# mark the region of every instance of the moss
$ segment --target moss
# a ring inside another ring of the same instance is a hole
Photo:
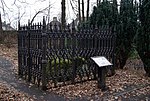
[[[46,71],[47,76],[50,76],[50,74],[53,75],[54,75],[54,74],[59,72],[60,73],[64,72],[68,72],[70,68],[70,70],[71,70],[74,64],[73,64],[74,62],[77,68],[82,67],[82,65],[86,63],[86,62],[85,58],[79,57],[75,57],[77,58],[67,59],[59,58],[53,59],[49,59],[47,64]]]

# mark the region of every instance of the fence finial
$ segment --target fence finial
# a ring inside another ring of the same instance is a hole
[[[58,30],[58,26],[55,22],[54,27],[53,31],[54,30],[56,33]]]
[[[45,16],[43,16],[43,30],[46,30],[46,23]]]
[[[32,26],[30,22],[30,19],[28,19],[28,25],[26,25],[27,30],[28,29]]]
[[[75,28],[75,21],[73,19],[72,25],[72,29],[74,32]]]
[[[18,30],[20,30],[20,19],[18,22]]]

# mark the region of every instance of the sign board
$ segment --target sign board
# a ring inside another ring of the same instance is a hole
[[[93,59],[95,63],[100,67],[112,65],[112,63],[111,63],[103,56],[98,56],[94,57],[91,57],[92,61]]]

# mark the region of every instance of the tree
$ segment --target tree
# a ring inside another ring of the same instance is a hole
[[[115,28],[118,23],[118,8],[117,1],[115,0],[113,0],[113,3],[109,2],[111,1],[103,0],[103,2],[100,2],[100,0],[98,0],[98,7],[94,7],[93,9],[93,13],[91,15],[89,21],[90,19],[89,23],[90,21],[90,26],[93,26],[95,29],[96,25],[98,27],[104,25],[108,25],[114,28]],[[115,74],[115,67],[114,67],[109,70],[110,72],[108,73],[109,75],[110,76]]]
[[[137,11],[136,0],[134,3],[134,0],[121,0],[120,9],[119,21],[119,25],[117,31],[118,31],[117,34],[117,39],[116,52],[118,64],[117,67],[121,68],[122,70],[124,66],[125,65],[128,58],[129,58],[129,54],[132,48],[133,39],[136,34],[138,26],[137,25]]]
[[[26,11],[25,10],[27,6],[28,5],[30,5],[28,3],[24,1],[25,2],[18,0],[14,0],[10,1],[12,2],[11,6],[8,4],[9,3],[4,0],[1,0],[0,3],[1,16],[3,20],[4,21],[12,25],[14,28],[17,27],[16,22],[17,22],[25,15]],[[18,12],[16,11],[18,10]],[[16,9],[17,7],[17,10]],[[17,12],[14,12],[15,11]]]
[[[137,37],[137,50],[140,57],[143,62],[145,71],[146,71],[146,73],[150,78],[150,1],[148,0],[140,0],[140,13],[139,17],[140,21],[138,34]]]
[[[99,6],[99,5],[101,1],[102,0],[97,0],[97,6]]]
[[[112,11],[113,12],[112,19],[113,17],[112,21],[113,19],[112,23],[118,25],[119,22],[117,21],[119,20],[118,17],[118,7],[117,0],[113,0]]]
[[[95,28],[97,21],[96,22],[97,14],[97,7],[95,5],[93,8],[93,11],[91,15],[89,21],[90,19],[90,26],[93,26]]]
[[[80,13],[81,9],[80,4],[80,0],[78,0],[78,10],[79,16],[78,14],[79,18],[79,23],[81,23],[81,11]]]
[[[90,3],[90,0],[87,0],[87,16],[86,16],[88,21],[89,18],[89,9],[90,5],[89,7]]]
[[[4,0],[1,0],[0,3],[0,7],[2,18],[5,21],[10,24],[12,24],[10,25],[15,27],[13,28],[17,27],[17,23],[21,21],[20,20],[25,18],[25,15],[27,18],[28,13],[26,12],[28,7],[29,7],[37,3],[43,3],[48,1],[49,0],[40,0],[32,1],[33,2],[35,3],[31,3],[31,1],[22,0],[13,0],[10,2],[9,3]],[[33,17],[31,16],[31,20],[32,18],[31,22],[33,22],[35,18],[36,18],[38,14],[44,14],[42,15],[47,16],[48,19],[46,20],[49,20],[48,16],[49,16],[50,11],[50,7],[51,9],[53,4],[50,1],[50,0],[49,1],[48,5],[49,3],[49,5],[43,8],[38,8],[37,6],[38,10],[34,12],[36,13],[31,15],[34,15],[33,16]],[[10,3],[11,5],[11,6],[9,5]],[[49,12],[46,12],[47,11]]]
[[[0,15],[0,35],[2,32],[2,25],[1,14]]]
[[[113,11],[112,7],[113,3],[112,5],[109,1],[105,0],[106,1],[100,2],[98,7],[94,7],[93,10],[94,8],[92,15],[91,13],[90,21],[90,25],[96,26],[95,25],[99,26],[108,24],[109,25],[111,26],[113,22]]]
[[[2,40],[2,32],[3,34],[2,25],[1,15],[1,13],[0,16],[0,40]]]
[[[82,0],[82,21],[84,22],[85,21],[84,10],[84,0]]]
[[[62,27],[64,30],[66,23],[66,11],[65,13],[66,8],[65,4],[65,0],[62,0],[61,4],[62,8],[62,12],[61,21]]]
[[[103,0],[103,2],[99,2],[99,3],[98,7],[94,7],[93,13],[92,14],[90,18],[90,25],[96,26],[95,25],[99,26],[104,25],[108,24],[107,25],[115,27],[117,29],[116,32],[117,36],[116,41],[116,51],[115,56],[116,54],[116,60],[118,61],[116,66],[119,68],[123,68],[126,63],[127,60],[129,56],[130,51],[131,51],[133,40],[134,37],[137,32],[137,27],[138,29],[137,22],[137,18],[138,8],[136,0],[121,0],[120,9],[120,13],[118,13],[118,9],[117,0],[112,0],[113,3],[111,3],[107,0]]]

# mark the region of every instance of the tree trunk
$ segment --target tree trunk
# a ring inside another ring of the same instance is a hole
[[[144,52],[137,50],[140,52],[138,53],[144,65],[144,69],[146,73],[146,76],[150,77],[150,52],[148,53],[149,52],[144,53]]]
[[[65,0],[62,0],[61,4],[62,8],[62,14],[61,19],[62,29],[64,29],[66,24],[66,19],[65,21],[66,14],[65,10],[66,8],[65,4]]]
[[[78,0],[78,8],[79,16],[78,14],[79,19],[79,23],[81,23],[81,11],[80,13],[81,9],[80,4],[80,0]]]
[[[147,60],[146,58],[144,62],[143,60],[144,65],[144,69],[145,71],[147,76],[150,77],[150,66],[149,68],[150,64],[150,58],[147,58]]]
[[[101,2],[101,0],[97,0],[97,8]]]
[[[97,8],[99,4],[99,0],[97,0]]]
[[[2,41],[3,40],[2,37],[3,30],[2,29],[2,25],[1,14],[0,15],[0,40]]]
[[[88,22],[89,16],[89,9],[90,5],[89,7],[90,3],[90,0],[87,0],[87,17],[86,15],[87,19]]]
[[[141,59],[142,60],[144,65],[144,69],[146,73],[146,75],[150,77],[150,25],[149,27],[150,21],[150,16],[149,12],[150,12],[149,6],[150,8],[150,4],[149,0],[140,0],[140,9],[139,13],[140,11],[139,18],[141,23],[140,23],[141,25],[140,26],[138,35],[137,40],[137,50]]]
[[[121,53],[117,54],[116,61],[116,68],[118,68],[123,69],[123,68],[125,65],[128,58],[128,53],[130,52],[126,52],[124,48],[124,50],[122,49],[118,51]]]
[[[84,22],[85,21],[84,10],[84,0],[82,0],[82,21]]]

